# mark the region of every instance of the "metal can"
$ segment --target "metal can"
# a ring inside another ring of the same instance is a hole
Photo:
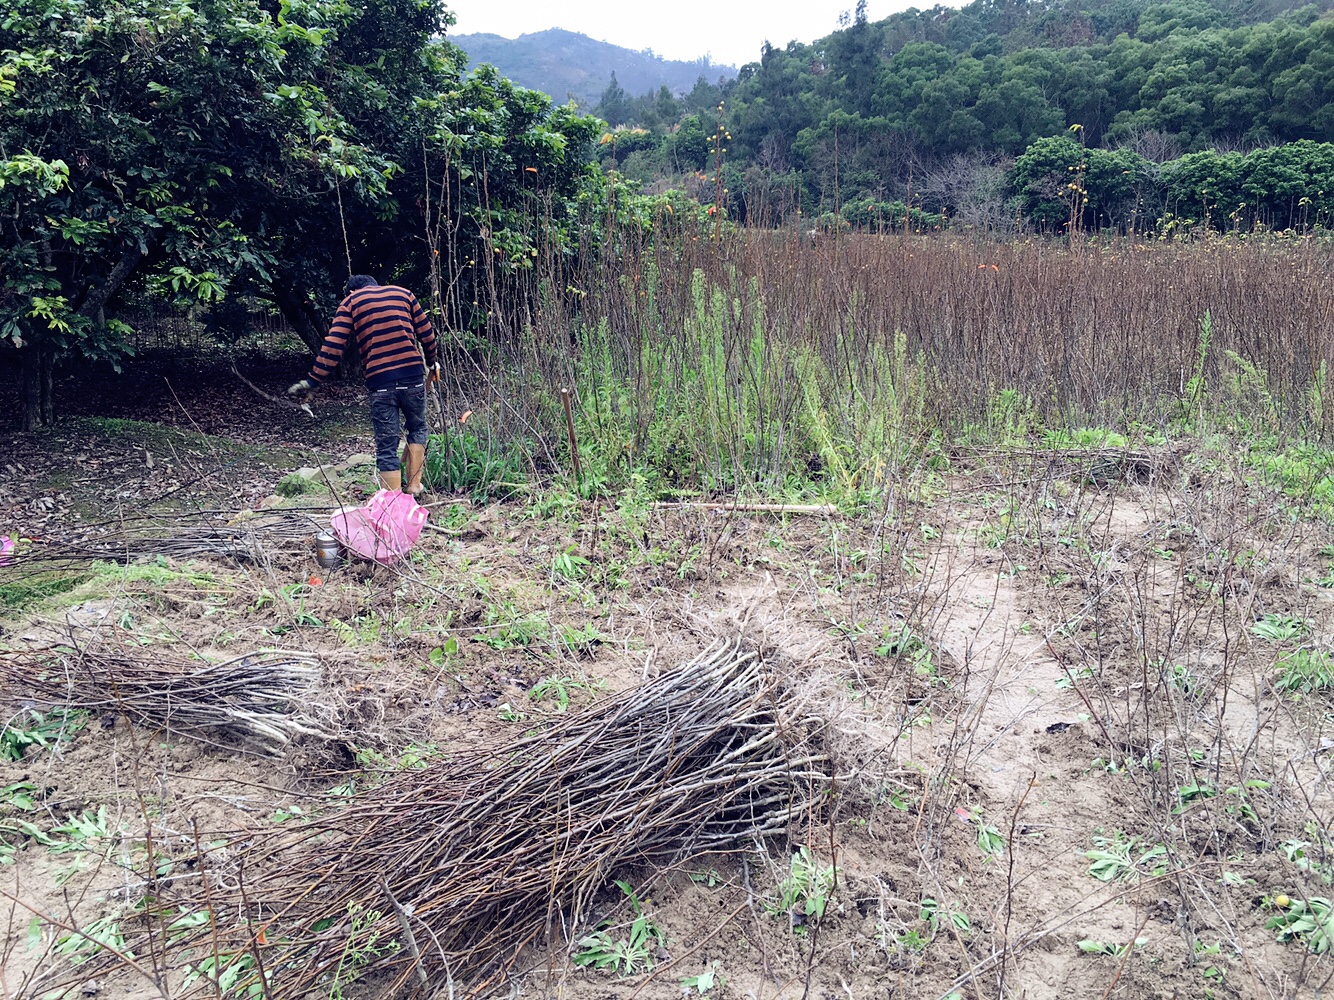
[[[319,566],[326,569],[337,568],[341,563],[341,549],[338,541],[331,533],[321,532],[315,536],[316,561]]]

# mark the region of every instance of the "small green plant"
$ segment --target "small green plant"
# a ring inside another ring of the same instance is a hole
[[[478,636],[480,642],[494,649],[502,650],[520,646],[526,646],[535,641],[545,639],[549,633],[549,621],[544,611],[522,612],[512,601],[505,601],[487,608],[485,619],[485,628]]]
[[[288,498],[298,497],[311,493],[318,492],[321,488],[321,484],[297,473],[292,473],[283,477],[274,488],[274,492],[281,497]]]
[[[281,807],[277,809],[268,817],[270,822],[277,824],[281,824],[293,819],[299,819],[305,817],[305,811],[298,805],[293,805],[289,807]]]
[[[777,899],[765,903],[765,912],[771,916],[788,915],[794,935],[804,936],[809,928],[822,919],[837,881],[837,871],[834,865],[821,867],[809,847],[803,846],[791,857],[789,872],[777,885]]]
[[[926,922],[933,934],[939,930],[942,911],[937,900],[929,897],[922,900],[920,906],[920,918]],[[966,913],[960,910],[948,910],[944,912],[953,928],[962,933],[967,933],[971,931],[971,922]]]
[[[439,758],[442,754],[434,743],[420,744],[414,742],[406,745],[398,755],[387,754],[368,747],[351,746],[355,761],[364,769],[388,773],[407,770],[415,770],[425,768],[431,760]]]
[[[290,602],[295,603],[295,612],[292,619],[292,623],[297,626],[312,627],[323,627],[323,621],[317,616],[305,610],[305,601],[311,590],[310,584],[302,583],[294,583],[280,587],[280,593]]]
[[[720,989],[725,985],[726,979],[719,970],[720,960],[714,960],[706,969],[697,975],[684,977],[680,981],[684,993],[688,994],[693,992],[701,996],[706,995],[716,988]]]
[[[1168,676],[1168,682],[1183,695],[1190,697],[1199,693],[1203,686],[1200,680],[1187,666],[1180,664],[1171,664]]]
[[[981,817],[977,816],[977,844],[984,854],[991,856],[1000,856],[1004,854],[1005,848],[1005,841],[1003,836],[997,828],[993,825],[982,822]]]
[[[570,625],[562,625],[558,630],[558,637],[560,644],[574,654],[587,654],[607,638],[593,623],[589,623],[581,627],[577,627]]]
[[[1306,622],[1293,616],[1271,613],[1267,613],[1258,621],[1254,623],[1251,629],[1252,634],[1268,641],[1281,643],[1293,641],[1309,634],[1310,628]]]
[[[1166,848],[1160,844],[1147,845],[1138,839],[1117,831],[1112,837],[1098,836],[1093,837],[1094,849],[1085,852],[1085,856],[1092,861],[1088,874],[1103,882],[1124,881],[1133,882],[1144,876],[1157,876],[1166,873]]]
[[[40,829],[26,820],[20,818],[6,819],[6,814],[12,812],[31,813],[37,808],[38,790],[32,782],[25,780],[0,788],[0,865],[12,864],[19,849],[34,832],[40,834]]]
[[[1252,823],[1259,822],[1259,817],[1250,799],[1250,793],[1267,789],[1271,786],[1270,782],[1259,779],[1250,779],[1242,785],[1228,787],[1224,791],[1224,807],[1227,814]],[[1179,803],[1173,810],[1173,815],[1180,815],[1192,804],[1217,797],[1219,793],[1217,788],[1211,784],[1200,782],[1192,782],[1177,789]]]
[[[617,880],[616,884],[626,896],[632,909],[633,917],[623,937],[613,933],[620,928],[605,920],[593,933],[582,937],[577,944],[579,950],[571,957],[575,965],[602,970],[608,969],[622,976],[653,968],[656,951],[667,943],[664,933],[650,919],[633,887],[625,880]]]
[[[1117,958],[1122,957],[1132,948],[1142,948],[1147,942],[1148,938],[1137,938],[1133,943],[1117,944],[1091,939],[1085,939],[1078,942],[1078,946],[1083,953],[1094,955],[1105,955]]]
[[[901,928],[892,938],[892,943],[895,949],[916,953],[924,951],[929,941],[918,928]]]
[[[110,839],[115,832],[109,827],[106,805],[100,805],[95,813],[85,810],[78,814],[70,813],[63,822],[53,827],[50,831],[52,838],[60,837],[60,841],[54,841],[48,845],[51,853],[56,854],[93,850],[92,842],[104,842]]]
[[[21,761],[28,750],[34,746],[43,750],[55,748],[70,741],[87,723],[88,717],[86,712],[61,709],[57,708],[45,713],[30,709],[10,721],[0,733],[0,760]]]
[[[1311,896],[1305,900],[1294,899],[1288,901],[1288,905],[1265,923],[1268,929],[1278,931],[1277,940],[1281,943],[1301,942],[1314,954],[1325,954],[1331,950],[1331,943],[1334,939],[1334,906],[1328,898]]]
[[[569,548],[556,554],[553,560],[552,571],[553,578],[560,578],[570,580],[582,580],[586,575],[590,561],[585,557],[578,555],[576,547],[572,546]]]
[[[1312,822],[1307,824],[1304,831],[1309,839],[1291,838],[1281,842],[1279,846],[1289,861],[1299,868],[1318,876],[1326,886],[1334,883],[1334,868],[1328,860],[1334,850],[1334,841],[1319,824]]]
[[[255,960],[251,952],[235,953],[222,953],[202,959],[188,971],[183,984],[187,988],[200,979],[213,983],[221,994],[228,997],[243,997],[247,1000],[260,1000],[264,994],[262,983],[252,979],[240,994],[235,992],[238,981],[255,969]]]
[[[927,678],[933,685],[947,685],[948,681],[939,675],[931,650],[923,638],[916,633],[907,623],[900,623],[885,630],[875,651],[876,656],[905,659],[912,664],[916,675]]]
[[[554,700],[556,713],[566,713],[572,702],[572,692],[582,692],[591,700],[594,692],[606,686],[604,681],[591,682],[566,676],[560,677],[551,676],[539,681],[529,692],[530,699],[537,703],[546,700]]]
[[[459,649],[458,639],[454,636],[448,636],[441,645],[432,649],[428,656],[429,665],[438,670],[446,668],[453,659],[458,655]]]
[[[1305,694],[1334,688],[1334,666],[1328,653],[1322,650],[1299,649],[1283,656],[1278,663],[1278,676],[1275,681],[1275,689],[1292,694]]]
[[[124,952],[125,942],[121,927],[121,919],[117,916],[106,916],[93,921],[78,931],[72,931],[61,935],[56,939],[55,952],[77,966],[92,958],[106,946]]]
[[[1222,945],[1220,941],[1212,944],[1197,940],[1194,946],[1194,955],[1197,963],[1204,962],[1204,966],[1201,970],[1202,977],[1208,979],[1222,979],[1227,972],[1219,962],[1208,960],[1222,958]]]
[[[1203,415],[1204,401],[1207,392],[1205,372],[1212,334],[1212,312],[1206,311],[1201,319],[1197,347],[1196,358],[1191,377],[1186,383],[1182,404],[1182,416],[1187,428],[1193,428],[1197,419]]]
[[[1218,793],[1215,787],[1206,783],[1190,783],[1179,788],[1177,793],[1179,801],[1177,806],[1173,810],[1173,815],[1179,815],[1183,812],[1193,803],[1216,797]]]
[[[1073,689],[1079,681],[1093,678],[1096,674],[1092,667],[1082,666],[1073,670],[1068,667],[1063,667],[1063,674],[1053,683],[1057,689]]]
[[[374,958],[397,952],[401,946],[395,938],[386,939],[380,924],[382,913],[377,910],[366,910],[353,903],[348,903],[349,933],[343,952],[329,984],[329,1000],[345,1000],[344,988],[356,980],[361,972]]]
[[[328,621],[329,628],[333,629],[343,643],[350,646],[363,645],[373,645],[380,641],[383,623],[378,615],[370,613],[355,616],[349,623],[332,616]]]

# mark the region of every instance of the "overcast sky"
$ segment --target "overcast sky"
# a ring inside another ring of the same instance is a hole
[[[445,5],[458,16],[452,34],[492,33],[509,38],[558,27],[635,50],[650,49],[668,59],[692,61],[708,53],[715,63],[737,65],[758,60],[765,39],[780,48],[793,38],[807,43],[836,31],[840,12],[854,10],[855,0],[620,0],[448,0]],[[868,0],[868,18],[877,20],[914,5],[910,0]],[[918,0],[921,8],[932,6],[936,0]]]

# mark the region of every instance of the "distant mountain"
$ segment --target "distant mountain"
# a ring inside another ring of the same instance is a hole
[[[561,29],[551,29],[510,39],[493,34],[450,35],[448,39],[468,52],[470,68],[487,62],[521,86],[545,92],[561,102],[573,97],[584,110],[596,105],[615,72],[619,86],[630,96],[639,96],[665,85],[676,96],[690,91],[701,75],[710,83],[736,76],[736,68],[715,64],[706,57],[692,62],[666,60],[649,52],[635,51]]]

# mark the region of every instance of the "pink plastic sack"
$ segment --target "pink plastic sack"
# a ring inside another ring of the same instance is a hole
[[[337,538],[351,553],[386,565],[396,562],[408,553],[416,543],[429,513],[426,508],[419,506],[411,495],[395,491],[379,490],[364,507],[339,512],[331,516],[331,527]]]

